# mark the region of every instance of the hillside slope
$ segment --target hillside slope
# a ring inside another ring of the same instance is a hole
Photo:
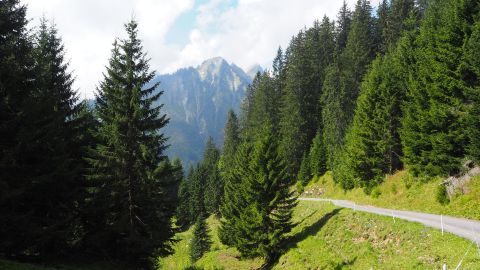
[[[480,259],[471,242],[449,234],[442,235],[440,231],[434,230],[418,224],[398,220],[394,221],[390,218],[338,208],[328,203],[301,201],[297,207],[295,213],[295,220],[298,224],[289,236],[288,247],[273,269],[405,269],[441,269],[444,262],[452,269],[458,264],[467,250],[469,250],[462,263],[463,269],[471,269],[480,264]],[[215,218],[211,217],[209,222],[214,243],[211,250],[194,265],[202,269],[255,269],[261,265],[262,260],[240,260],[238,252],[234,249],[223,246],[218,240],[216,234],[219,223]],[[175,254],[171,256],[160,260],[161,269],[183,269],[190,265],[188,257],[188,246],[193,233],[189,230],[177,236],[179,241],[175,247]]]
[[[370,195],[366,195],[361,188],[357,188],[347,191],[343,191],[340,186],[335,184],[329,172],[319,179],[313,179],[311,183],[306,187],[302,196],[307,197],[312,197],[349,200],[359,204],[370,205],[392,209],[417,211],[421,212],[447,215],[471,219],[480,220],[480,176],[475,177],[467,184],[462,189],[462,191],[458,190],[455,195],[451,196],[450,202],[444,205],[437,201],[438,186],[443,182],[443,178],[437,178],[425,183],[412,178],[406,171],[400,171],[393,175],[387,176],[384,182],[374,189]]]

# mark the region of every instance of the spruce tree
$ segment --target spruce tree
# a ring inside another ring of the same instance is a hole
[[[343,51],[346,46],[349,33],[351,25],[352,15],[352,13],[347,4],[345,0],[344,0],[341,8],[337,16],[337,18],[335,30],[336,50],[336,54],[338,55]]]
[[[236,208],[237,212],[233,216],[233,227],[235,232],[234,245],[241,253],[245,257],[263,256],[268,265],[279,255],[285,235],[294,227],[291,220],[293,208],[296,204],[296,199],[290,189],[293,183],[287,173],[287,167],[278,151],[277,143],[271,129],[266,126],[262,138],[255,142],[249,169],[252,173],[242,170],[238,176],[241,180],[239,197],[244,200],[241,208]]]
[[[223,180],[220,176],[220,173],[218,168],[218,164],[220,156],[220,151],[216,147],[213,141],[213,138],[210,137],[207,142],[201,166],[205,167],[204,168],[206,180],[205,178],[205,182],[204,203],[206,209],[206,213],[213,214],[219,214],[219,210],[221,199],[223,196],[224,187]]]
[[[238,119],[236,115],[233,110],[228,111],[227,121],[224,130],[224,142],[219,162],[219,168],[221,177],[224,179],[223,182],[225,182],[225,180],[234,168],[234,161],[237,148],[240,143],[240,133]]]
[[[179,201],[176,211],[176,224],[182,229],[186,229],[194,220],[192,215],[191,204],[191,200],[192,196],[191,191],[191,182],[190,180],[193,173],[193,167],[190,167],[188,177],[182,180],[179,187],[178,193],[178,197]]]
[[[297,182],[303,187],[305,187],[310,181],[312,176],[310,168],[310,157],[306,152],[303,156],[299,171],[297,175]]]
[[[323,135],[322,131],[318,130],[316,135],[313,140],[309,155],[309,165],[312,176],[320,177],[324,175],[327,170],[326,167],[326,150],[324,146]]]
[[[433,1],[424,18],[417,43],[420,48],[416,52],[416,66],[412,67],[412,78],[409,82],[407,96],[408,100],[405,107],[405,116],[403,120],[402,140],[405,156],[404,160],[414,175],[430,176],[454,174],[458,172],[465,154],[468,141],[466,134],[465,106],[468,102],[467,93],[468,86],[464,80],[461,71],[463,53],[462,48],[467,34],[465,30],[475,17],[477,1],[455,1]]]
[[[472,28],[472,33],[464,47],[465,70],[468,85],[470,89],[468,93],[470,97],[469,99],[468,116],[468,128],[469,140],[468,153],[470,158],[474,160],[478,164],[480,164],[480,52],[478,49],[480,45],[480,21],[477,21]]]
[[[327,148],[327,162],[329,169],[334,169],[339,151],[344,142],[345,134],[352,121],[359,92],[360,83],[370,63],[376,55],[378,44],[376,44],[377,38],[376,23],[375,19],[372,15],[372,8],[368,0],[358,0],[354,11],[350,30],[345,48],[332,65],[327,69],[323,87],[323,93],[321,99],[323,106],[323,128],[325,144]]]
[[[27,193],[32,183],[32,171],[27,170],[29,164],[34,162],[27,159],[30,154],[29,147],[33,142],[24,137],[37,129],[31,123],[36,116],[30,109],[36,104],[32,99],[34,87],[34,63],[32,55],[32,42],[26,27],[28,22],[26,18],[26,7],[17,0],[0,1],[0,16],[2,22],[0,26],[0,167],[0,220],[0,228],[0,251],[7,256],[23,253],[31,243],[27,235],[31,232],[29,224],[31,221],[29,213],[31,205]]]
[[[379,57],[373,62],[371,71],[367,75],[361,87],[361,94],[358,101],[352,126],[349,130],[346,139],[342,162],[346,163],[343,168],[350,172],[343,172],[340,181],[345,182],[352,182],[348,184],[344,183],[343,186],[358,186],[365,187],[367,191],[383,180],[384,173],[392,173],[403,166],[400,160],[402,153],[402,149],[399,134],[400,123],[402,116],[401,107],[405,99],[405,83],[407,76],[402,72],[395,55],[388,54],[383,58]],[[346,176],[351,175],[352,179]]]
[[[194,227],[193,236],[190,245],[190,258],[193,263],[202,257],[204,253],[208,252],[212,243],[210,239],[209,231],[208,226],[206,222],[206,217],[204,214],[200,214],[198,217]]]
[[[234,166],[231,172],[225,175],[225,180],[224,195],[220,209],[222,218],[220,219],[221,225],[218,234],[220,240],[224,245],[234,246],[238,238],[238,231],[236,227],[236,224],[240,218],[240,213],[248,204],[247,198],[242,195],[241,191],[242,183],[242,179],[253,174],[250,164],[252,150],[250,144],[244,142],[238,146],[234,159]]]
[[[81,132],[87,132],[79,130],[80,121],[79,114],[81,108],[76,91],[72,89],[73,75],[69,72],[63,46],[54,24],[48,26],[46,20],[42,18],[38,32],[35,34],[33,55],[35,62],[34,70],[36,75],[34,96],[30,97],[38,103],[32,109],[36,115],[33,123],[37,129],[25,137],[36,143],[30,145],[31,152],[30,157],[32,161],[30,170],[36,170],[36,176],[30,191],[31,212],[36,216],[29,225],[33,227],[31,231],[36,231],[39,235],[31,237],[36,246],[31,249],[43,254],[64,250],[69,247],[68,242],[78,241],[75,230],[78,226],[79,211],[78,206],[83,199],[83,155],[82,144],[78,140]]]
[[[166,139],[161,131],[169,121],[161,112],[161,106],[153,106],[163,92],[154,92],[159,84],[147,85],[154,78],[155,73],[149,71],[148,61],[137,35],[137,23],[132,20],[125,27],[128,38],[115,42],[109,65],[98,90],[97,99],[97,108],[100,125],[98,135],[100,142],[92,152],[89,161],[92,167],[89,178],[92,184],[90,210],[95,211],[94,226],[89,231],[89,245],[101,245],[101,250],[109,256],[116,258],[127,258],[134,263],[148,264],[149,259],[159,254],[164,254],[170,251],[170,241],[173,234],[170,220],[175,210],[176,193],[175,188],[177,184],[172,174],[172,168],[165,155]]]

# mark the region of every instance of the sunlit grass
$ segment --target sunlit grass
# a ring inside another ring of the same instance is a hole
[[[289,236],[287,249],[272,269],[396,269],[441,269],[442,264],[446,262],[449,268],[454,268],[468,249],[471,248],[462,265],[466,269],[473,269],[480,264],[480,255],[474,246],[469,241],[450,234],[443,235],[437,230],[431,229],[419,224],[398,220],[394,222],[391,218],[358,212],[348,209],[341,209],[328,203],[301,201],[295,210],[294,221],[298,223]],[[241,260],[237,251],[220,244],[216,235],[219,222],[211,216],[208,222],[210,226],[214,244],[211,251],[206,254],[194,265],[202,269],[256,269],[262,264],[262,260]],[[188,258],[188,244],[192,236],[191,230],[178,235],[179,241],[175,247],[176,254],[160,260],[162,269],[182,269],[191,265]]]
[[[339,186],[334,184],[330,172],[319,179],[314,179],[312,183],[305,188],[306,192],[313,190],[314,194],[309,196],[351,200],[359,204],[365,204],[394,209],[409,210],[448,215],[468,218],[480,220],[480,177],[473,178],[467,187],[468,193],[454,196],[448,205],[443,205],[436,201],[435,195],[438,185],[443,181],[440,178],[434,179],[426,183],[412,179],[404,170],[391,176],[387,176],[384,182],[375,190],[378,196],[366,195],[362,189],[358,188],[345,192]],[[319,189],[323,194],[318,196]]]

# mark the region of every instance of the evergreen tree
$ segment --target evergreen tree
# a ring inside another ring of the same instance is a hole
[[[235,233],[234,244],[244,257],[250,257],[261,256],[265,258],[267,264],[271,263],[279,254],[285,235],[290,231],[294,224],[291,221],[293,208],[296,204],[296,198],[293,197],[293,192],[289,190],[293,183],[289,178],[287,172],[287,167],[278,151],[278,147],[270,127],[265,127],[264,136],[256,142],[254,148],[250,164],[250,169],[252,173],[244,170],[240,171],[239,177],[241,180],[240,191],[240,197],[245,201],[239,206],[245,206],[241,208],[235,208],[238,212],[233,215],[233,225]],[[244,175],[242,172],[248,172]]]
[[[338,62],[335,62],[327,68],[323,87],[323,91],[321,99],[322,109],[323,142],[325,146],[326,158],[326,166],[328,170],[333,170],[336,158],[336,155],[340,150],[343,140],[343,135],[346,131],[347,123],[342,107],[342,103],[340,89],[340,68]]]
[[[35,115],[30,109],[35,103],[32,99],[34,87],[34,76],[33,69],[34,63],[32,55],[32,42],[27,30],[26,7],[20,4],[18,0],[8,0],[0,2],[0,136],[0,222],[0,228],[0,252],[8,256],[13,256],[24,252],[32,242],[26,235],[30,233],[30,201],[27,194],[33,181],[31,172],[26,169],[34,161],[28,159],[30,154],[29,147],[34,142],[26,140],[25,136],[34,131],[36,127],[30,122],[34,120]]]
[[[304,187],[308,184],[311,179],[312,176],[310,168],[310,157],[306,152],[303,156],[301,164],[299,171],[297,175],[297,182],[299,182],[302,187]]]
[[[352,13],[347,4],[345,0],[344,0],[341,8],[337,16],[336,27],[335,26],[336,54],[338,55],[343,51],[346,46],[351,25],[352,17]]]
[[[80,132],[85,132],[78,129],[81,119],[77,118],[82,105],[78,103],[77,93],[72,89],[73,77],[68,70],[68,64],[64,59],[64,48],[54,25],[48,26],[46,20],[42,18],[39,30],[35,35],[33,55],[35,62],[34,70],[36,75],[34,92],[31,98],[37,102],[32,108],[36,116],[33,123],[36,127],[36,131],[31,131],[26,137],[29,141],[36,142],[30,145],[30,156],[31,162],[26,170],[35,171],[36,176],[32,183],[29,198],[31,205],[30,211],[33,215],[30,223],[31,231],[36,233],[31,239],[35,246],[30,248],[42,254],[53,253],[64,250],[70,246],[66,243],[77,241],[75,229],[77,227],[79,210],[78,206],[83,196],[82,160],[83,156],[82,145],[77,141]]]
[[[250,117],[248,125],[249,131],[245,138],[249,141],[255,141],[259,135],[261,128],[265,125],[270,125],[278,127],[279,119],[280,96],[275,87],[275,83],[274,78],[270,77],[269,73],[267,72],[259,73],[257,75],[256,81],[253,99],[249,112]],[[275,128],[275,135],[277,132],[277,128]]]
[[[240,191],[242,184],[242,179],[253,174],[250,164],[252,150],[251,149],[251,144],[243,143],[238,146],[234,159],[234,165],[233,169],[230,173],[225,175],[224,197],[220,208],[222,219],[218,234],[221,242],[226,245],[234,246],[238,238],[238,231],[235,226],[237,221],[239,220],[241,211],[247,206],[248,202],[247,200]]]
[[[465,77],[470,88],[469,94],[468,123],[469,144],[468,151],[469,156],[478,164],[480,164],[480,52],[478,49],[480,45],[480,21],[477,21],[472,28],[472,33],[464,48],[464,57],[466,73]]]
[[[97,108],[100,124],[98,135],[100,141],[89,159],[92,168],[89,178],[92,183],[90,211],[95,211],[96,216],[89,231],[87,243],[100,245],[105,254],[117,258],[128,258],[135,263],[147,264],[149,258],[170,252],[169,243],[173,233],[170,220],[174,213],[177,192],[173,189],[178,185],[172,173],[172,168],[165,155],[166,139],[161,130],[169,122],[165,115],[161,113],[161,106],[156,107],[152,105],[163,92],[153,93],[159,84],[146,87],[156,74],[149,71],[148,61],[137,36],[137,23],[132,20],[125,27],[128,37],[119,43],[115,42],[109,66],[97,93]]]
[[[415,175],[444,175],[455,174],[459,169],[466,152],[467,140],[466,133],[465,104],[469,102],[466,93],[467,86],[460,71],[463,54],[462,48],[467,34],[465,31],[476,16],[478,1],[455,1],[433,1],[424,18],[417,43],[420,48],[416,52],[416,61],[417,65],[412,68],[414,72],[408,86],[408,101],[405,107],[405,116],[403,120],[402,140],[405,156],[404,160],[409,166],[410,171]]]
[[[204,168],[205,174],[205,184],[204,203],[207,213],[215,214],[219,214],[219,210],[221,199],[223,196],[224,187],[223,180],[220,176],[220,173],[218,168],[218,164],[220,156],[220,151],[216,147],[213,141],[213,138],[210,137],[207,142],[201,166],[205,167]]]
[[[379,45],[375,43],[377,34],[375,18],[372,15],[372,8],[368,0],[358,0],[354,12],[346,46],[342,53],[338,57],[337,61],[329,67],[326,74],[323,87],[323,94],[321,99],[323,104],[323,128],[325,144],[327,147],[327,164],[330,169],[334,169],[339,151],[344,141],[345,134],[353,118],[356,102],[359,92],[360,83],[370,63],[376,55],[376,49]]]
[[[237,148],[240,143],[240,133],[238,119],[235,113],[231,109],[228,113],[227,120],[224,131],[224,142],[221,156],[219,162],[219,168],[221,176],[224,180],[229,176],[226,176],[233,171],[234,167],[234,163],[235,155]],[[225,180],[222,181],[225,182]]]
[[[188,177],[182,180],[179,187],[178,194],[179,201],[176,212],[176,223],[181,229],[185,229],[193,222],[194,218],[192,214],[191,205],[191,200],[192,196],[191,191],[191,179],[193,172],[193,167],[190,167],[188,174]]]
[[[212,243],[210,239],[208,227],[206,223],[206,218],[204,214],[200,214],[198,217],[194,227],[193,236],[190,245],[190,258],[192,262],[194,262],[201,258],[205,252],[208,252]]]
[[[407,79],[394,55],[388,53],[383,59],[379,57],[373,62],[371,71],[367,75],[361,87],[361,94],[358,101],[352,126],[346,138],[343,158],[342,162],[346,163],[343,169],[350,171],[341,173],[342,177],[339,181],[352,183],[342,183],[345,187],[354,185],[364,187],[368,191],[383,180],[383,174],[392,173],[403,166],[401,162],[402,151],[399,133],[400,123],[402,116],[401,107],[405,98],[405,83]],[[346,176],[350,175],[353,179]]]
[[[300,166],[303,153],[309,150],[311,142],[315,135],[321,123],[321,107],[319,101],[323,91],[323,84],[327,68],[333,60],[335,47],[334,34],[334,24],[325,16],[321,23],[316,21],[313,27],[305,31],[301,31],[292,41],[290,45],[290,55],[287,64],[285,87],[283,91],[280,124],[281,145],[280,145],[282,154],[289,165],[289,173],[296,175]]]
[[[320,129],[313,140],[309,155],[309,165],[312,176],[320,177],[324,175],[327,170],[326,167],[326,150],[324,146],[323,138],[323,134]]]

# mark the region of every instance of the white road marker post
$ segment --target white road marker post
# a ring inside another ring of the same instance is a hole
[[[443,219],[443,215],[441,215],[441,223],[442,237],[444,234],[444,228]]]

